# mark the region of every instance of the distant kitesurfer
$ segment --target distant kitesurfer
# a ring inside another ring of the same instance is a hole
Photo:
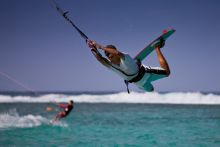
[[[127,86],[128,93],[129,93],[128,84],[129,83],[133,83],[137,85],[140,88],[146,91],[150,92],[154,90],[153,85],[150,83],[152,82],[159,79],[170,76],[170,71],[169,66],[167,62],[160,49],[165,45],[165,42],[162,38],[159,42],[154,45],[154,47],[156,51],[158,60],[161,67],[152,67],[143,65],[140,61],[137,62],[128,54],[120,52],[114,45],[108,45],[104,47],[104,46],[100,45],[94,41],[90,40],[88,42],[89,47],[90,47],[92,52],[99,62],[119,75],[124,79]],[[104,58],[97,49],[103,50],[107,58]]]
[[[53,123],[61,119],[62,118],[66,117],[72,110],[74,107],[74,101],[72,100],[70,100],[68,104],[57,104],[59,107],[63,109],[63,111],[59,112],[56,116],[52,121],[51,123]]]

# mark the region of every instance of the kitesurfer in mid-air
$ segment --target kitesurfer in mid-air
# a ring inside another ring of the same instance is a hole
[[[72,100],[70,100],[68,104],[57,104],[59,107],[63,109],[63,111],[59,112],[56,116],[52,121],[51,123],[53,123],[60,120],[60,119],[65,117],[71,112],[74,107],[74,101]]]
[[[121,52],[113,45],[102,46],[91,40],[81,31],[67,15],[68,11],[66,12],[61,9],[54,1],[53,4],[58,12],[64,17],[66,21],[68,21],[88,44],[91,49],[92,53],[94,54],[98,61],[121,76],[125,81],[127,88],[129,94],[128,83],[134,83],[140,88],[150,92],[154,90],[153,85],[150,83],[152,82],[159,79],[170,76],[170,71],[169,66],[160,49],[164,46],[166,38],[168,37],[176,31],[172,29],[168,35],[166,30],[164,30],[164,34],[166,34],[163,39],[163,37],[162,36],[153,42],[150,46],[150,49],[155,48],[159,62],[161,67],[156,67],[144,66],[141,62],[146,56],[146,52],[150,53],[152,51],[148,51],[142,50],[145,52],[141,52],[138,54],[142,57],[133,59],[127,54]],[[102,54],[99,53],[98,49],[100,49],[104,51],[107,58],[102,57]]]
[[[161,67],[152,67],[143,65],[140,61],[136,61],[129,55],[125,53],[120,52],[114,45],[111,45],[103,46],[91,40],[88,41],[88,44],[91,49],[92,53],[94,54],[98,61],[108,68],[112,70],[118,74],[124,79],[127,86],[128,93],[129,93],[128,84],[128,83],[132,83],[136,84],[139,88],[143,89],[146,91],[150,92],[154,90],[153,85],[150,83],[152,82],[159,79],[170,76],[170,71],[169,66],[166,60],[161,51],[161,48],[164,46],[165,42],[162,38],[159,42],[154,45],[154,47],[156,51],[158,60]],[[103,57],[98,50],[98,49],[103,50],[107,58]]]

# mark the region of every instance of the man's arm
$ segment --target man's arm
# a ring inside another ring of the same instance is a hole
[[[108,53],[117,55],[121,58],[124,58],[124,54],[117,50],[112,50],[111,48],[107,48],[103,46],[98,44],[95,42],[92,43],[96,46],[96,48],[103,50],[103,51]]]
[[[65,104],[56,104],[61,108],[66,108],[68,106]]]
[[[107,59],[103,57],[102,57],[101,53],[99,53],[97,49],[91,49],[91,51],[98,61],[103,65],[107,67],[110,67],[111,64],[108,59]]]
[[[110,67],[111,65],[111,64],[108,59],[107,59],[101,56],[103,55],[96,49],[99,48],[101,49],[103,47],[101,45],[97,44],[93,41],[90,40],[89,39],[88,44],[91,49],[91,51],[98,61],[103,65],[107,67]]]

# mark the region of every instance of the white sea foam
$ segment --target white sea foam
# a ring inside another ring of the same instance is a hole
[[[42,103],[54,101],[59,102],[67,102],[72,99],[76,102],[81,103],[149,103],[170,104],[214,104],[219,105],[220,103],[220,95],[212,94],[213,93],[207,94],[203,94],[199,92],[178,92],[166,93],[162,94],[154,92],[152,93],[142,93],[132,92],[128,94],[124,92],[120,92],[122,93],[108,94],[98,95],[90,94],[72,95],[68,95],[50,94],[37,97],[23,96],[15,96],[13,97],[4,95],[0,95],[0,103],[7,102],[31,102],[29,103],[36,102]]]
[[[51,121],[46,118],[39,115],[33,115],[29,114],[27,115],[21,116],[17,113],[16,109],[12,109],[7,112],[4,113],[0,113],[0,129],[11,128],[27,128],[36,127],[45,124],[45,125],[49,125],[50,122]],[[66,124],[60,122],[58,123],[54,124],[60,126],[65,126]]]

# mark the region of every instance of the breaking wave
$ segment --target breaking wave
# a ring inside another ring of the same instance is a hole
[[[108,94],[80,94],[76,95],[72,94],[73,95],[57,94],[48,94],[37,97],[25,96],[16,96],[0,95],[0,103],[9,102],[7,103],[20,102],[41,103],[45,103],[54,101],[59,102],[66,102],[72,99],[73,100],[78,103],[146,103],[167,104],[210,104],[219,105],[220,103],[220,95],[214,94],[213,93],[205,94],[198,92],[178,92],[162,93],[164,94],[154,92],[152,93],[144,93],[132,92],[128,95],[125,91],[120,93]],[[31,118],[33,116],[26,116],[27,118]],[[42,119],[43,118],[37,117],[38,119]]]

